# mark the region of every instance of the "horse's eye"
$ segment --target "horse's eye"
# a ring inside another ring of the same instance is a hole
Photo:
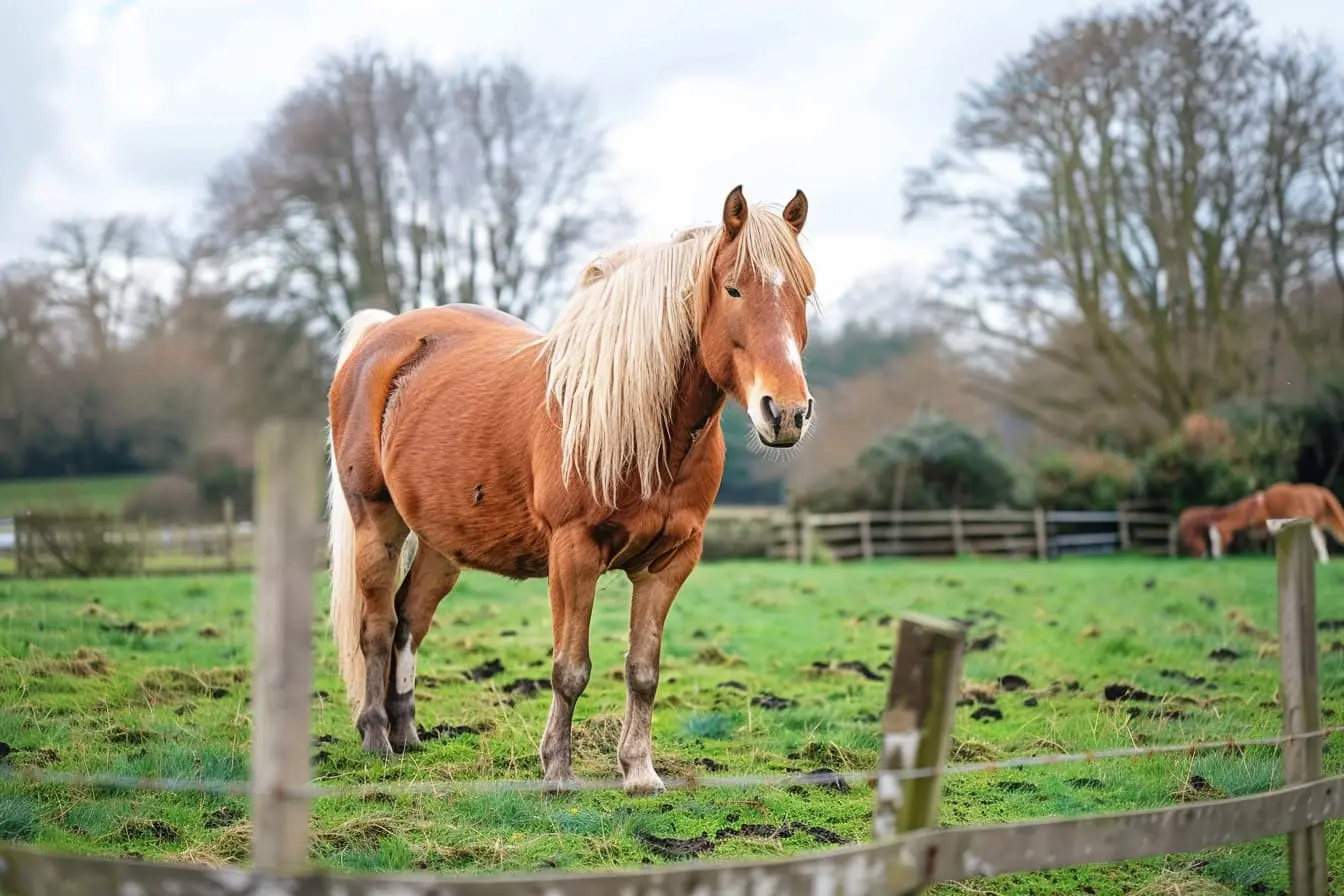
[[[741,298],[741,293],[736,287],[732,286],[726,287],[726,291],[731,297],[736,298]]]

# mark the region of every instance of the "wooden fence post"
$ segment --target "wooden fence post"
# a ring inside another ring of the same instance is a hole
[[[1179,556],[1179,527],[1176,521],[1172,521],[1168,526],[1168,557],[1175,558]]]
[[[316,447],[322,444],[321,424],[307,420],[271,420],[262,425],[256,447],[256,565],[251,784],[252,860],[258,870],[283,874],[306,866],[309,834],[310,799],[284,793],[283,788],[308,785],[310,778],[310,722],[313,669],[312,630],[313,586],[312,562],[317,532],[313,509],[318,503],[321,474]]]
[[[1298,735],[1320,730],[1321,723],[1316,616],[1315,566],[1317,559],[1312,523],[1308,519],[1267,520],[1275,538],[1280,640],[1281,683],[1284,735]],[[1290,896],[1324,896],[1327,892],[1327,860],[1323,825],[1318,824],[1288,833]],[[1322,739],[1317,735],[1284,743],[1283,752],[1286,786],[1316,781],[1322,777]]]
[[[814,549],[814,541],[816,534],[812,514],[805,512],[800,515],[799,561],[806,565],[812,564],[812,557]]]
[[[941,774],[898,781],[881,775],[882,771],[923,768],[939,769],[946,763],[960,685],[964,645],[964,626],[947,620],[911,613],[901,618],[886,704],[882,720],[882,742],[879,759],[873,828],[875,840],[936,825],[941,787]]]
[[[954,556],[961,556],[965,551],[963,528],[960,510],[959,506],[953,506],[950,510],[950,520],[952,535]]]
[[[1119,543],[1121,551],[1128,551],[1131,547],[1131,539],[1130,535],[1128,517],[1125,506],[1123,502],[1117,505],[1117,522],[1119,538]]]
[[[138,574],[144,575],[147,571],[148,544],[149,538],[147,516],[142,512],[137,519],[137,553],[136,558]]]
[[[227,572],[233,572],[235,568],[235,509],[232,497],[224,496],[222,508],[223,526],[223,553],[224,567]]]
[[[874,559],[874,552],[872,538],[872,521],[873,513],[870,511],[864,511],[860,521],[860,537],[862,556],[865,561],[870,561]]]
[[[1037,558],[1041,560],[1047,559],[1048,551],[1048,537],[1046,515],[1045,510],[1041,507],[1036,507],[1034,511],[1034,524]]]
[[[28,578],[26,551],[26,527],[24,519],[24,511],[20,510],[15,513],[13,522],[14,526],[15,574],[18,579]]]

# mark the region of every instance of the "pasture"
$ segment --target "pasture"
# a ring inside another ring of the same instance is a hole
[[[1111,558],[1055,562],[909,561],[804,568],[772,563],[713,563],[695,571],[669,617],[654,724],[655,764],[664,777],[816,771],[814,786],[689,790],[633,799],[615,791],[561,795],[511,793],[319,799],[314,805],[313,859],[320,865],[356,870],[429,869],[488,873],[543,868],[606,868],[694,857],[771,856],[870,837],[872,789],[827,778],[828,773],[872,770],[896,616],[911,609],[970,622],[963,700],[954,726],[954,762],[1279,733],[1274,567],[1269,558],[1232,558],[1218,563]],[[223,779],[247,775],[252,579],[224,576],[0,583],[0,763],[75,772]],[[517,583],[469,573],[439,611],[420,657],[417,703],[425,750],[384,763],[362,754],[341,696],[325,624],[325,575],[319,575],[313,769],[319,783],[540,778],[536,749],[548,708],[550,627],[544,581]],[[957,825],[1141,808],[1259,792],[1282,783],[1281,761],[1273,747],[954,775],[946,779],[941,821]],[[247,861],[247,800],[188,793],[138,793],[0,781],[0,836],[58,850],[213,863]],[[1208,853],[987,880],[933,891],[1005,894],[1277,893],[1287,885],[1282,837]],[[575,771],[582,777],[612,778],[624,691],[620,680],[629,602],[624,577],[608,575],[600,583],[593,618],[593,678],[575,713]],[[1344,565],[1318,567],[1322,686],[1327,724],[1339,723],[1344,706],[1344,647],[1331,632],[1344,629]],[[1344,769],[1340,736],[1326,744],[1325,774]],[[1344,853],[1344,825],[1326,825],[1334,862]]]
[[[10,480],[0,481],[0,519],[10,518],[23,509],[52,509],[75,504],[116,514],[120,513],[129,497],[152,477],[140,474],[108,476]]]

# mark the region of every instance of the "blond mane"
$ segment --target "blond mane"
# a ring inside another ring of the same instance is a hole
[[[650,499],[663,480],[669,419],[684,364],[695,343],[702,312],[708,300],[709,270],[722,230],[721,224],[684,229],[665,242],[624,245],[601,255],[584,267],[570,303],[540,343],[548,368],[548,396],[558,407],[562,449],[561,474],[564,484],[581,471],[596,502],[611,507],[631,471],[637,475],[642,499]],[[794,233],[774,206],[753,206],[737,239],[736,274],[750,266],[763,280],[785,278],[804,298],[814,290],[813,270],[799,249]]]

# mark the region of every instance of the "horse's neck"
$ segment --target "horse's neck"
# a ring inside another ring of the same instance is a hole
[[[697,351],[693,351],[683,369],[678,381],[677,398],[670,417],[669,440],[666,448],[668,468],[674,476],[694,447],[704,436],[709,426],[724,405],[726,396],[708,375]]]

